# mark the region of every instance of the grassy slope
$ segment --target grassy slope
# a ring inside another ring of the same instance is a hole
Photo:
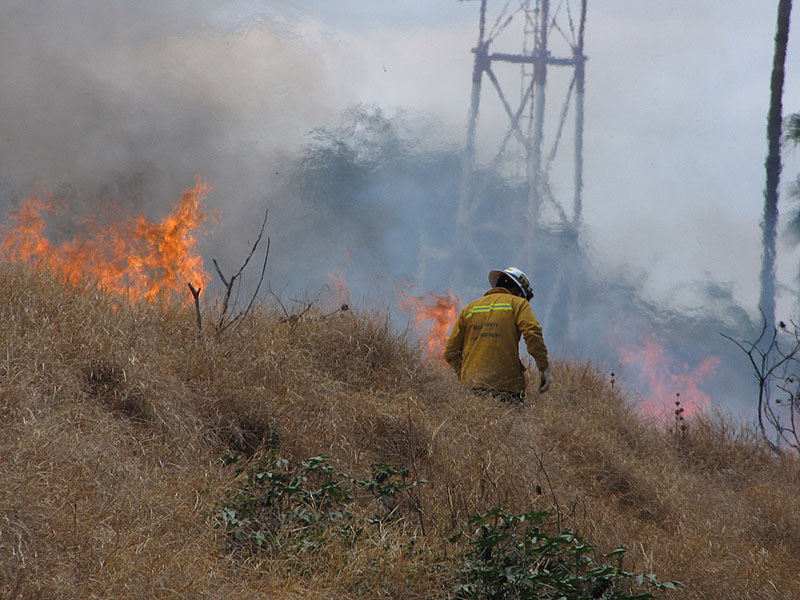
[[[603,375],[590,366],[556,362],[554,389],[543,398],[532,392],[528,408],[519,410],[468,394],[441,368],[427,365],[380,317],[354,312],[287,323],[263,310],[223,337],[197,333],[191,307],[120,307],[95,294],[68,289],[27,270],[0,265],[0,596],[34,598],[255,598],[435,598],[449,582],[446,558],[458,550],[443,540],[469,515],[499,505],[515,510],[560,507],[568,523],[604,549],[626,544],[630,549],[626,567],[688,584],[675,598],[800,598],[800,516],[796,503],[800,469],[796,458],[774,459],[751,435],[717,420],[692,421],[684,444],[640,421]],[[212,509],[232,483],[233,471],[215,462],[221,455],[252,450],[268,434],[270,422],[278,429],[281,454],[293,460],[325,453],[339,469],[361,477],[378,460],[407,466],[429,482],[421,488],[425,533],[411,517],[362,542],[356,554],[331,549],[308,559],[256,556],[244,562],[232,561]]]

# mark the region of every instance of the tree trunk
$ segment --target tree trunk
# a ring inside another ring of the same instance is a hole
[[[766,171],[766,184],[764,192],[764,212],[762,224],[762,262],[760,278],[761,287],[759,304],[769,327],[773,327],[775,322],[775,279],[776,245],[778,214],[778,191],[781,168],[780,149],[782,125],[782,94],[785,75],[785,61],[789,30],[792,0],[779,0],[774,57],[771,80],[771,96],[767,127],[768,153],[765,163]]]

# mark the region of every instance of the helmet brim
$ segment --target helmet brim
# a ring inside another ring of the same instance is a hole
[[[500,277],[504,275],[510,278],[515,283],[522,294],[522,297],[528,300],[533,299],[533,292],[526,289],[522,284],[517,277],[505,270],[492,269],[489,273],[488,279],[490,284],[493,288],[496,287]]]
[[[500,277],[505,274],[507,275],[506,271],[494,269],[489,272],[488,278],[490,285],[493,287],[497,287],[497,283]]]

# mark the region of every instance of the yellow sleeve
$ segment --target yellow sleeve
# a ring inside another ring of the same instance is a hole
[[[520,302],[520,308],[517,315],[517,324],[524,338],[528,353],[534,358],[537,368],[540,372],[548,368],[548,353],[543,338],[542,328],[527,301]]]
[[[463,317],[464,314],[462,310],[452,330],[447,342],[444,353],[444,357],[447,362],[459,375],[463,358],[463,346],[466,328]]]

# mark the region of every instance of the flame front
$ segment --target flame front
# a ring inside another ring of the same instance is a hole
[[[426,353],[430,359],[442,360],[445,347],[450,331],[456,320],[461,304],[459,296],[449,291],[444,295],[439,295],[432,293],[427,293],[422,296],[412,296],[399,290],[400,299],[399,304],[401,309],[414,318],[414,330],[420,340],[424,344]]]
[[[349,304],[350,300],[350,292],[342,271],[336,269],[330,272],[327,275],[329,289],[336,294],[336,300],[340,306]]]
[[[1,233],[0,260],[11,262],[35,261],[72,284],[87,279],[96,282],[102,288],[130,299],[152,301],[172,293],[183,294],[187,283],[202,287],[211,279],[205,271],[202,257],[196,253],[194,232],[204,221],[207,216],[200,203],[211,186],[197,178],[195,186],[183,191],[180,201],[163,221],[154,224],[142,216],[105,226],[90,220],[84,224],[84,232],[69,241],[56,245],[47,240],[45,214],[56,214],[55,206],[36,197],[25,198],[16,210],[10,211]]]
[[[687,365],[676,365],[664,347],[651,339],[646,339],[642,345],[635,348],[624,348],[620,350],[621,361],[624,365],[635,368],[640,372],[648,387],[647,396],[639,406],[640,411],[643,415],[665,421],[671,419],[675,401],[678,396],[685,411],[684,416],[689,417],[700,413],[711,406],[711,398],[698,388],[699,384],[719,366],[721,360],[715,356],[706,357],[696,368],[692,369]]]

